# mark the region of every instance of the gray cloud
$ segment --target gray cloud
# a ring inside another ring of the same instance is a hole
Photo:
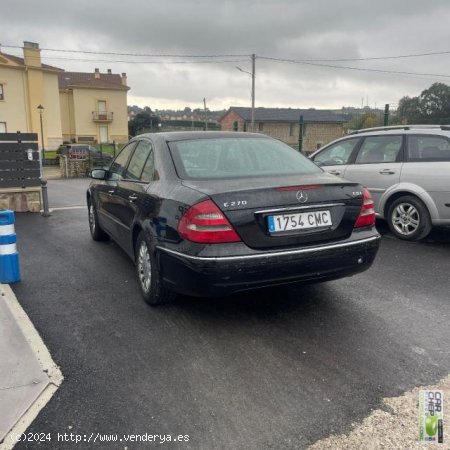
[[[44,48],[62,48],[140,53],[220,54],[255,54],[298,59],[352,58],[449,50],[449,36],[450,2],[443,0],[424,2],[416,0],[381,1],[376,2],[343,0],[339,1],[268,0],[254,1],[131,1],[122,6],[106,0],[67,2],[48,0],[35,1],[7,0],[0,17],[0,43],[20,46],[23,40],[37,41]],[[250,78],[235,69],[236,64],[249,71],[251,62],[216,64],[139,64],[128,62],[99,62],[98,59],[112,59],[104,56],[55,54],[43,51],[46,62],[70,70],[91,71],[95,67],[129,73],[130,100],[156,108],[167,106],[199,106],[203,97],[208,98],[210,108],[229,107],[230,103],[248,105],[250,97]],[[337,107],[360,104],[361,98],[369,96],[369,103],[397,102],[402,95],[416,95],[439,78],[427,77],[419,78],[270,62],[257,60],[257,106]],[[355,67],[433,73],[450,74],[450,54],[421,58],[341,63]],[[92,62],[50,58],[91,58]],[[125,61],[146,59],[140,58],[114,57]]]

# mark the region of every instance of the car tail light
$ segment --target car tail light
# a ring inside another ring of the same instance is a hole
[[[371,226],[375,224],[375,209],[373,200],[371,195],[368,189],[364,188],[363,191],[363,202],[358,218],[355,223],[354,228],[362,227]]]
[[[189,208],[180,221],[178,227],[178,231],[182,238],[199,243],[206,243],[210,244],[217,243],[237,242],[242,241],[230,223],[214,202],[210,200],[206,200],[196,204]]]

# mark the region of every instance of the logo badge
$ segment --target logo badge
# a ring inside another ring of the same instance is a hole
[[[301,203],[305,203],[308,199],[308,194],[302,191],[297,191],[296,196],[297,200]]]

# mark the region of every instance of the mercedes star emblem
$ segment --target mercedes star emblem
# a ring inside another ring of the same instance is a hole
[[[308,199],[308,194],[302,191],[297,191],[296,196],[297,200],[301,203],[305,203]]]

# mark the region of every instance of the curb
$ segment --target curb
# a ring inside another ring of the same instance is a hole
[[[11,450],[17,442],[11,437],[23,434],[26,430],[55,393],[62,383],[64,378],[59,368],[53,360],[48,350],[28,316],[22,308],[9,285],[4,284],[0,284],[0,299],[4,301],[22,332],[26,340],[33,352],[42,369],[48,376],[48,385],[34,402],[29,406],[27,410],[13,427],[9,431],[0,445],[0,450]]]

